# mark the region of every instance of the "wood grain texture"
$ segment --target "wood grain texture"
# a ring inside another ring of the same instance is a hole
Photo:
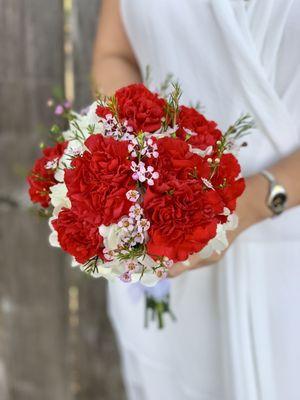
[[[74,66],[75,80],[76,102],[76,107],[84,107],[90,103],[91,99],[91,94],[90,90],[91,84],[91,64],[93,44],[97,26],[98,24],[98,17],[101,4],[100,0],[90,0],[88,2],[81,0],[73,0],[72,28],[72,32],[74,44]]]
[[[64,268],[65,261],[62,254],[52,250],[47,243],[48,229],[47,222],[32,216],[24,205],[26,187],[23,173],[31,166],[34,157],[39,153],[38,144],[42,137],[41,132],[50,122],[50,114],[45,105],[53,86],[63,84],[62,19],[61,0],[28,0],[0,0],[0,45],[1,51],[0,74],[0,147],[1,151],[0,164],[1,175],[0,182],[0,273],[0,340],[0,398],[7,400],[69,400],[68,362],[65,351],[67,324],[67,295]]]
[[[82,278],[82,273],[72,279],[79,291],[79,335],[80,339],[79,358],[81,363],[78,367],[80,386],[78,396],[79,400],[120,400],[124,399],[124,393],[121,378],[119,364],[120,364],[113,333],[106,314],[106,282],[102,280],[96,280],[86,277]],[[89,0],[88,4],[81,0],[73,0],[72,33],[74,49],[75,95],[75,104],[78,108],[87,106],[92,100],[90,89],[90,75],[93,43],[98,21],[100,0]]]
[[[46,102],[55,86],[64,86],[63,23],[62,0],[0,0],[0,211],[0,400],[123,400],[124,396],[115,341],[106,313],[105,291],[107,286],[104,281],[90,279],[78,271],[69,268],[69,261],[60,251],[49,247],[47,239],[49,231],[47,221],[39,219],[28,211],[29,204],[24,176],[40,152],[37,144],[44,139],[44,134],[51,124],[52,116]],[[91,99],[89,91],[89,76],[93,38],[97,23],[99,0],[75,0],[72,18],[73,26],[76,103],[77,107],[87,105]],[[70,310],[70,301],[75,287],[78,298],[78,310]]]

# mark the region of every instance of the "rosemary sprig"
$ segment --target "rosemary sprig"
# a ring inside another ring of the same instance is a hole
[[[116,256],[119,261],[124,261],[126,260],[138,258],[144,255],[145,255],[146,252],[145,245],[142,244],[132,248],[129,250],[126,249],[126,253],[118,252]]]
[[[112,114],[116,119],[119,123],[119,116],[118,105],[117,100],[115,95],[108,97],[107,102],[107,106],[110,110]]]
[[[150,65],[147,65],[145,69],[145,73],[144,84],[146,87],[149,87],[152,81],[151,73],[151,69]]]
[[[165,79],[161,84],[159,88],[159,92],[162,97],[167,98],[168,95],[167,92],[171,84],[173,77],[173,75],[172,74],[168,74]]]
[[[168,98],[165,113],[166,111],[166,117],[164,122],[163,120],[163,129],[167,129],[170,124],[171,124],[174,128],[176,124],[179,111],[179,101],[182,94],[182,92],[180,86],[178,82],[173,82],[172,85],[173,89]]]
[[[86,262],[83,266],[84,271],[89,274],[93,273],[98,272],[98,266],[99,256],[94,256]]]
[[[246,115],[241,115],[233,125],[231,125],[223,135],[221,139],[217,141],[217,155],[215,159],[210,161],[211,167],[211,174],[209,179],[211,180],[217,171],[218,170],[221,158],[225,150],[230,147],[232,143],[245,136],[249,133],[251,129],[255,128],[255,124],[253,118],[248,114],[244,114]],[[223,187],[226,187],[226,182],[223,182]]]
[[[255,128],[255,124],[253,119],[251,115],[249,114],[244,114],[239,117],[235,123],[228,128],[224,135],[225,139],[230,137],[230,139],[235,140],[239,139],[244,136],[248,134],[251,129]]]

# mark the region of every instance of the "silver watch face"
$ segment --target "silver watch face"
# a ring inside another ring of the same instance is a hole
[[[278,185],[276,185],[271,192],[270,197],[270,201],[269,203],[270,207],[274,213],[275,214],[279,214],[283,212],[284,211],[287,200],[287,196],[286,192],[284,188]]]

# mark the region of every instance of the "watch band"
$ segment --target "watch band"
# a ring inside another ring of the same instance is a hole
[[[270,171],[265,170],[261,171],[261,174],[268,180],[271,185],[274,185],[276,182],[275,177],[269,172]]]

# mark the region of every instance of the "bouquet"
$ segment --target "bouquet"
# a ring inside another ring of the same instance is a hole
[[[186,261],[190,255],[198,253],[203,257],[208,257],[215,251],[220,252],[227,247],[226,231],[237,227],[237,217],[234,213],[237,199],[243,192],[245,185],[235,153],[239,146],[236,140],[252,127],[249,116],[243,116],[223,134],[214,121],[209,121],[195,108],[180,105],[180,87],[175,83],[171,92],[165,97],[148,89],[142,84],[134,84],[120,89],[111,97],[100,96],[90,107],[79,114],[71,110],[69,103],[56,105],[55,113],[68,118],[68,129],[64,131],[55,125],[51,132],[57,144],[43,149],[43,156],[36,161],[28,177],[30,199],[48,211],[50,229],[50,245],[61,248],[72,257],[72,265],[95,277],[103,277],[111,281],[120,280],[127,284],[138,282],[147,287],[153,287],[166,278],[173,263]],[[163,313],[170,311],[168,304],[168,294],[162,299],[157,300],[147,288],[147,306],[157,314],[161,326]]]

